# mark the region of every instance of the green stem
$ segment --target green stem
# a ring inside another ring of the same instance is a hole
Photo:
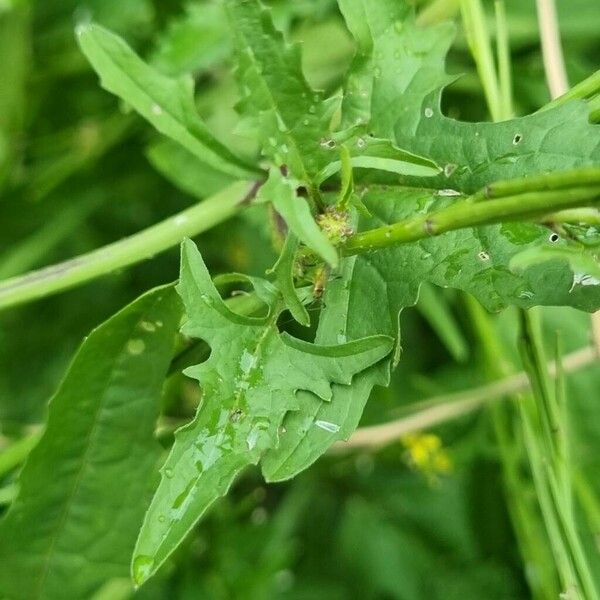
[[[600,94],[590,100],[588,103],[588,107],[590,112],[590,121],[594,123],[600,122]]]
[[[537,480],[538,495],[541,501],[544,493],[548,493],[561,538],[556,549],[569,556],[575,571],[575,580],[573,581],[586,599],[596,600],[598,596],[582,544],[575,523],[570,494],[571,487],[570,472],[567,463],[567,451],[564,424],[559,417],[559,406],[553,392],[546,366],[540,320],[537,311],[521,311],[522,326],[521,349],[525,369],[528,374],[533,391],[534,403],[528,411],[524,410],[526,430],[531,467]]]
[[[506,8],[504,0],[495,0],[495,10],[497,37],[497,57],[499,76],[500,106],[500,119],[507,120],[513,117],[514,113],[512,95],[512,84],[511,63],[510,44],[506,12]]]
[[[436,236],[456,229],[542,217],[550,212],[574,206],[588,206],[600,201],[600,185],[587,187],[538,193],[529,192],[490,201],[474,203],[467,199],[433,213],[415,216],[400,222],[365,232],[350,238],[343,249],[344,254],[352,255],[400,243],[412,242],[432,236]]]
[[[8,473],[22,463],[40,440],[42,433],[41,431],[36,431],[18,440],[0,452],[0,479]]]
[[[550,225],[560,223],[583,224],[600,227],[600,210],[593,208],[581,208],[579,209],[571,209],[549,214],[544,217],[541,222]]]
[[[538,112],[541,112],[564,104],[572,100],[579,99],[588,99],[600,93],[600,69],[593,74],[570,89],[565,93],[540,108]]]
[[[484,91],[492,119],[496,121],[502,120],[499,86],[487,23],[481,0],[461,0],[461,9],[464,27],[468,43],[471,50]]]
[[[474,196],[474,201],[493,198],[500,198],[526,192],[535,191],[539,192],[579,187],[600,185],[600,167],[584,167],[566,171],[562,171],[502,181],[497,181],[488,185]]]
[[[94,279],[108,273],[131,265],[149,258],[178,244],[185,238],[195,236],[232,217],[242,209],[246,199],[254,192],[256,185],[249,182],[236,182],[221,192],[162,222],[129,237],[91,252],[61,263],[0,282],[0,309],[38,299]]]
[[[545,538],[540,536],[538,514],[529,501],[528,488],[522,473],[522,456],[513,425],[514,415],[511,405],[501,405],[494,403],[491,407],[491,416],[502,464],[507,504],[516,535],[524,561],[540,570],[530,581],[532,593],[537,599],[557,597],[554,570],[549,568],[551,558]],[[483,365],[490,378],[500,378],[514,371],[513,365],[507,358],[507,348],[496,332],[490,317],[483,307],[473,297],[465,295],[465,302],[470,321],[482,351]],[[554,530],[548,532],[549,539],[553,542],[557,534]],[[510,397],[513,403],[519,398],[514,396]],[[515,402],[520,407],[522,402]],[[560,557],[561,563],[565,557]]]

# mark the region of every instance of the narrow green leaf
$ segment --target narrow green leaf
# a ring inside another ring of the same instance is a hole
[[[338,134],[344,139],[351,133],[351,138],[346,139],[344,146],[348,149],[350,163],[352,167],[383,171],[405,176],[422,177],[432,177],[440,174],[441,170],[434,162],[426,158],[396,147],[390,141],[373,137],[365,133],[363,128],[355,128]],[[342,169],[342,160],[330,162],[316,177],[316,181],[320,184]],[[335,147],[337,134],[331,137],[331,142]]]
[[[287,309],[288,309],[296,321],[305,326],[310,326],[310,318],[306,309],[299,297],[295,287],[293,273],[295,257],[299,244],[298,238],[292,233],[288,233],[280,256],[277,262],[273,268],[278,286],[280,290]]]
[[[426,284],[421,286],[417,305],[417,309],[423,316],[434,330],[448,351],[455,360],[459,362],[463,362],[467,359],[469,352],[468,344],[463,333],[460,328],[458,323],[450,308],[448,301],[431,285]]]
[[[195,245],[187,240],[182,246],[182,267],[179,288],[189,318],[183,329],[186,335],[205,340],[213,351],[206,362],[188,369],[185,373],[201,382],[203,393],[202,403],[194,420],[177,432],[174,446],[162,469],[162,480],[144,522],[134,555],[133,574],[136,583],[141,584],[156,572],[212,503],[227,491],[237,474],[249,465],[257,464],[267,450],[276,447],[284,433],[280,428],[286,412],[298,409],[297,390],[307,390],[324,401],[332,397],[331,383],[349,385],[354,375],[385,357],[390,351],[392,341],[389,337],[375,336],[336,346],[319,346],[279,334],[275,323],[282,307],[274,305],[266,318],[243,317],[229,310],[218,293]]]
[[[268,180],[260,189],[258,201],[271,202],[278,213],[282,216],[289,228],[301,241],[318,254],[327,262],[335,267],[339,260],[337,251],[333,245],[314,220],[306,199],[298,196],[297,191],[300,183],[291,178],[283,176],[279,170],[272,168]]]
[[[163,383],[173,353],[176,329],[181,315],[180,302],[171,286],[144,295],[92,332],[82,345],[59,389],[50,404],[49,420],[44,435],[29,457],[20,477],[19,495],[0,525],[0,597],[27,599],[87,599],[109,579],[127,576],[131,555],[151,490],[160,449],[153,435]]]
[[[161,74],[142,61],[122,39],[98,25],[82,25],[77,28],[77,37],[82,50],[100,77],[103,87],[129,104],[161,133],[180,144],[208,166],[236,178],[255,177],[259,170],[247,164],[216,140],[197,113],[194,101],[194,87],[192,78],[188,76],[172,79]]]

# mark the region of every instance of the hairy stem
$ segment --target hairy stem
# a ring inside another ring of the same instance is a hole
[[[549,213],[572,207],[590,206],[600,201],[600,186],[585,186],[587,187],[545,192],[528,192],[485,202],[473,202],[468,199],[432,213],[414,216],[403,221],[362,233],[350,238],[342,250],[347,255],[352,255],[400,243],[412,242],[462,228],[543,217]]]

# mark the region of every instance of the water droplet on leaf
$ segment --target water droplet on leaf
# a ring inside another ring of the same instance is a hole
[[[127,344],[127,351],[132,355],[139,355],[143,353],[145,349],[145,342],[140,339],[130,339]]]
[[[152,571],[154,564],[154,560],[149,556],[143,555],[139,555],[134,558],[133,564],[133,575],[134,579],[137,584],[142,584],[150,575]]]

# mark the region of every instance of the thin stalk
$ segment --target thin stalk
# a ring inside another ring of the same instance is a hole
[[[551,558],[537,510],[532,506],[527,482],[522,473],[522,455],[515,427],[514,404],[520,405],[519,397],[513,395],[505,397],[512,401],[509,405],[493,404],[490,412],[502,465],[507,505],[525,564],[535,565],[540,573],[534,577],[528,573],[533,596],[541,599],[557,596],[555,573],[550,568]],[[481,305],[471,296],[465,295],[466,308],[483,354],[483,365],[490,378],[496,378],[512,372],[514,368],[511,361],[507,359],[508,352],[505,345],[497,334],[490,317]]]
[[[586,556],[576,527],[571,498],[565,495],[571,491],[570,470],[566,463],[567,457],[565,433],[559,420],[557,401],[553,394],[549,379],[545,366],[543,343],[538,313],[534,311],[521,311],[522,323],[521,351],[525,368],[532,386],[534,400],[529,410],[523,410],[525,432],[528,443],[528,451],[540,502],[547,493],[552,504],[553,516],[546,522],[549,529],[558,526],[561,537],[555,550],[559,554],[567,553],[574,570],[575,579],[563,582],[569,587],[573,584],[587,600],[596,600],[598,596]]]
[[[515,374],[504,376],[494,382],[469,390],[434,397],[417,403],[411,406],[410,413],[384,423],[357,429],[349,440],[337,443],[336,447],[342,449],[367,448],[379,448],[396,442],[403,436],[433,427],[468,414],[483,407],[509,398],[514,395],[532,389],[526,372],[520,372]],[[573,373],[599,361],[598,355],[593,347],[586,347],[569,354],[561,363],[565,373]],[[555,361],[550,361],[548,367],[551,377],[558,373]]]
[[[589,99],[591,98],[600,92],[600,70],[599,70],[564,93],[552,100],[537,111],[541,112],[564,104],[572,100],[579,99]]]
[[[472,197],[476,201],[494,198],[500,198],[526,192],[538,192],[565,189],[577,187],[600,185],[600,167],[584,167],[565,171],[561,171],[508,180],[496,181],[488,185]]]
[[[561,211],[547,215],[541,220],[542,223],[549,224],[566,223],[583,224],[600,227],[600,212],[598,209],[590,208],[582,208],[580,209],[573,209]]]
[[[556,11],[555,0],[536,0],[537,9],[544,65],[547,83],[552,99],[558,98],[566,92],[569,87],[565,66]]]
[[[547,192],[528,192],[486,202],[473,203],[467,199],[433,213],[418,215],[396,223],[355,235],[349,239],[343,249],[344,255],[352,255],[396,244],[412,242],[458,229],[483,225],[538,218],[555,211],[572,207],[590,206],[600,201],[600,185]]]
[[[588,103],[588,107],[590,112],[590,120],[592,123],[596,123],[600,122],[600,94],[590,100]]]
[[[185,238],[195,236],[232,217],[242,209],[246,199],[256,190],[256,185],[249,182],[236,182],[217,194],[143,231],[104,247],[61,263],[0,282],[0,309],[10,307],[47,296],[97,278],[111,272],[145,260],[178,244]]]
[[[510,42],[506,12],[506,8],[504,0],[495,0],[495,12],[497,39],[497,58],[499,78],[500,106],[499,112],[501,120],[507,120],[514,117],[511,65]]]
[[[16,441],[0,452],[0,479],[8,473],[21,464],[37,444],[42,436],[41,431],[34,431],[34,432]]]
[[[493,55],[490,36],[481,0],[461,0],[461,10],[466,37],[477,68],[491,116],[494,121],[498,121],[502,119],[499,84]]]
[[[578,589],[577,582],[577,577],[571,557],[565,546],[561,532],[558,516],[550,494],[545,476],[544,460],[539,451],[535,436],[531,417],[524,401],[519,404],[526,448],[538,500],[543,517],[552,550],[561,582],[565,589]],[[527,402],[532,402],[528,397]]]

